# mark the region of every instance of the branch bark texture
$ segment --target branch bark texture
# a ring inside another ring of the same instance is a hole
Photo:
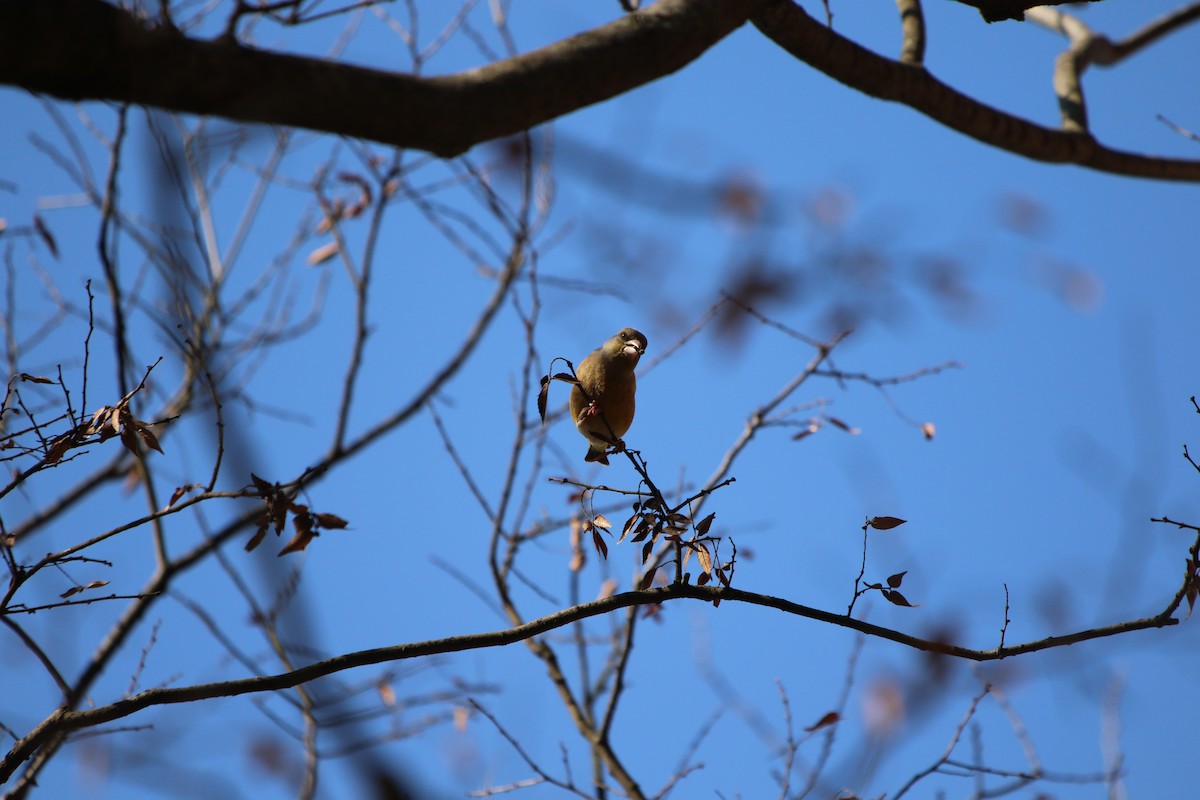
[[[22,0],[0,3],[0,82],[67,100],[111,100],[254,123],[300,127],[429,151],[444,157],[460,154],[479,142],[510,135],[621,94],[680,69],[746,21],[764,3],[741,0],[666,0],[596,29],[560,41],[542,49],[454,75],[424,78],[244,47],[228,39],[198,40],[165,28],[150,28],[125,11],[98,0]]]

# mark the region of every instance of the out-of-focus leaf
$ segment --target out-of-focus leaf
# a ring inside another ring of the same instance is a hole
[[[189,485],[184,485],[176,488],[172,494],[166,506],[167,509],[171,508],[183,495],[193,487]]]
[[[835,724],[840,721],[840,716],[838,712],[834,711],[830,711],[821,717],[818,721],[804,729],[805,732],[814,732],[818,730]]]
[[[935,438],[936,430],[935,424],[931,422],[926,422],[921,425],[921,429],[924,437],[927,440],[932,440]]]
[[[306,530],[298,530],[293,537],[277,555],[282,556],[286,554],[303,551],[317,535],[316,531],[308,529]]]
[[[40,215],[34,214],[32,220],[35,229],[39,236],[44,242],[54,258],[57,259],[59,254],[57,243],[54,237]]]
[[[833,417],[826,417],[828,422],[838,428],[852,435],[858,435],[862,432],[860,428],[852,427],[840,419]]]
[[[254,535],[247,543],[244,548],[246,552],[254,551],[262,541],[267,531],[267,526],[263,523],[256,531]]]
[[[339,252],[339,245],[337,241],[332,241],[315,249],[307,256],[307,263],[311,266],[315,266],[327,261]]]

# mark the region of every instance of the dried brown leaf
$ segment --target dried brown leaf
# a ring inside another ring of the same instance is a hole
[[[899,526],[905,524],[906,520],[889,516],[876,516],[867,521],[867,525],[878,530],[889,530]]]
[[[614,594],[617,588],[618,584],[617,580],[613,578],[608,578],[602,583],[598,593],[597,599],[600,600],[610,597]]]
[[[287,504],[279,503],[270,506],[271,510],[273,524],[277,535],[281,534],[286,523],[287,515]]]
[[[602,514],[597,514],[593,517],[592,521],[595,527],[607,530],[611,529],[612,526],[610,521]]]
[[[703,536],[707,535],[710,528],[715,517],[715,512],[708,515],[697,524],[696,528],[698,535]]]
[[[337,515],[329,513],[317,513],[314,516],[319,527],[327,529],[344,529],[348,526],[348,522]]]
[[[193,487],[186,485],[177,487],[172,494],[166,506],[167,509],[171,508],[183,495]]]
[[[311,542],[317,536],[316,532],[309,529],[305,530],[297,529],[296,533],[293,537],[277,555],[282,556],[286,554],[303,551]]]
[[[650,588],[653,584],[657,571],[656,569],[647,571],[642,577],[638,584],[638,590],[644,591]]]
[[[898,590],[892,589],[891,590],[885,589],[881,592],[888,601],[898,606],[907,607],[916,607],[906,599]]]
[[[267,524],[260,524],[254,535],[247,543],[244,548],[246,552],[251,552],[261,543],[267,531]]]
[[[921,430],[925,439],[928,440],[932,440],[935,438],[936,430],[935,424],[931,422],[926,422],[921,425]]]
[[[840,714],[835,711],[830,711],[821,717],[817,722],[810,726],[804,728],[804,732],[814,732],[818,730],[832,725],[840,721]]]
[[[162,454],[164,454],[156,436],[145,423],[134,420],[132,426],[145,446]]]
[[[339,245],[337,241],[332,241],[315,249],[307,256],[307,263],[311,266],[315,266],[327,261],[339,252]]]
[[[550,380],[549,376],[542,376],[540,383],[540,388],[537,399],[537,406],[540,419],[544,424],[548,400],[548,395]]]
[[[711,556],[707,548],[703,544],[694,546],[702,569],[705,574],[711,572],[713,564]]]
[[[625,523],[622,528],[622,534],[618,540],[618,544],[624,540],[636,527],[642,516],[635,510],[633,514]]]
[[[103,580],[94,580],[85,585],[72,587],[66,591],[59,595],[62,600],[84,591],[105,586],[110,582]]]
[[[598,531],[594,530],[592,531],[593,543],[597,552],[602,558],[607,559],[608,551],[607,545],[602,535]]]
[[[56,438],[51,444],[44,458],[45,463],[50,464],[54,464],[58,463],[69,448],[71,444],[71,437],[67,435],[63,435]]]
[[[48,384],[52,385],[56,382],[48,378],[40,376],[36,376],[26,373],[20,373],[19,376],[20,380],[24,382],[30,382],[40,384]]]
[[[127,426],[122,429],[119,437],[122,445],[131,453],[135,455],[139,453],[137,438],[132,426]]]
[[[886,580],[888,586],[894,589],[900,587],[904,576],[907,574],[907,570],[890,576]]]

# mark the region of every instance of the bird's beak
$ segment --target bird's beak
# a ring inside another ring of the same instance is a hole
[[[639,346],[637,342],[631,341],[624,344],[623,352],[627,355],[634,356],[632,355],[641,356],[644,352],[644,347]]]

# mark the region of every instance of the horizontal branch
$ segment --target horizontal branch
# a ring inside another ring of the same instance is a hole
[[[948,86],[919,65],[889,59],[871,51],[819,23],[791,0],[777,0],[752,19],[758,29],[791,55],[831,77],[870,96],[904,104],[949,127],[979,141],[1034,160],[1053,163],[1069,163],[1104,172],[1135,177],[1195,182],[1200,180],[1200,161],[1162,158],[1114,150],[1103,145],[1087,133],[1048,128],[994,108]]]
[[[740,0],[661,0],[648,8],[535,51],[453,75],[424,78],[244,47],[229,39],[199,40],[165,28],[149,28],[129,13],[99,0],[41,0],[0,3],[0,83],[69,100],[108,100],[252,123],[299,127],[428,151],[444,157],[458,155],[477,143],[512,134],[619,95],[683,68],[743,23],[763,3]]]
[[[981,650],[925,639],[844,615],[809,607],[776,597],[730,588],[678,584],[646,590],[627,592],[568,608],[509,629],[351,652],[283,673],[186,687],[150,689],[108,705],[78,711],[58,710],[16,744],[0,763],[0,783],[6,782],[13,772],[47,740],[70,731],[95,726],[117,720],[153,706],[194,702],[254,693],[284,690],[348,669],[405,659],[510,645],[589,618],[632,606],[654,605],[673,600],[691,599],[709,602],[740,602],[766,607],[893,641],[919,650],[977,661],[996,660],[1139,630],[1171,626],[1179,622],[1172,616],[1182,598],[1181,592],[1164,611],[1152,617],[1050,637],[1027,643]]]

